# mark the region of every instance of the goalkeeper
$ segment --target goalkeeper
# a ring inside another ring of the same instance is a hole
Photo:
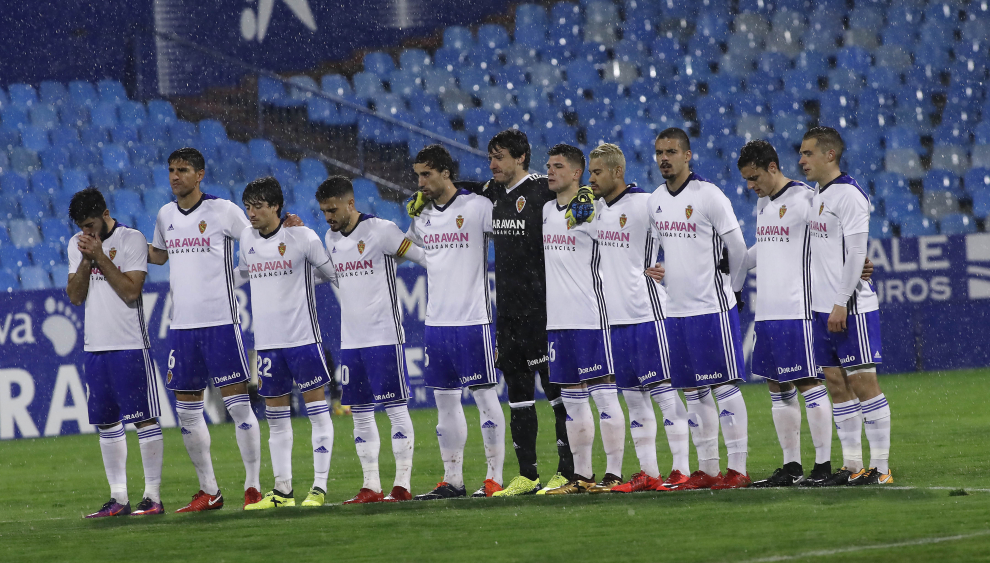
[[[545,203],[554,200],[555,194],[549,190],[546,176],[529,173],[531,150],[526,134],[513,128],[494,135],[488,145],[489,162],[493,178],[485,183],[458,183],[458,187],[465,188],[488,197],[494,203],[493,224],[497,302],[496,337],[496,365],[502,371],[508,390],[510,409],[510,430],[519,465],[519,475],[493,496],[510,496],[535,493],[566,484],[573,477],[573,461],[565,427],[566,412],[560,398],[560,387],[549,382],[546,325],[547,321],[545,268],[542,238],[542,210]],[[539,375],[543,390],[554,411],[558,462],[555,476],[543,482],[538,471],[536,445],[538,427],[535,400],[535,374]],[[413,199],[407,203],[410,215],[417,215],[423,205]],[[583,214],[593,211],[593,205],[585,205]]]

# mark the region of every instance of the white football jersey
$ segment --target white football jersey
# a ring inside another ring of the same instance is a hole
[[[692,173],[684,185],[676,193],[670,194],[665,183],[650,195],[648,202],[654,238],[658,239],[664,252],[665,277],[664,282],[668,295],[667,314],[672,317],[687,317],[726,311],[735,306],[736,302],[728,275],[721,272],[719,266],[723,256],[724,244],[720,236],[740,228],[727,196],[717,186]]]
[[[405,341],[402,323],[402,313],[396,289],[396,258],[403,256],[411,245],[399,228],[393,222],[361,213],[358,223],[349,234],[328,230],[324,239],[338,271],[339,289],[337,294],[340,305],[341,325],[341,349],[349,349],[400,344]]]
[[[870,202],[867,192],[852,178],[844,174],[824,186],[818,186],[813,197],[810,222],[812,263],[812,309],[817,312],[831,312],[836,302],[846,256],[843,236],[869,232]],[[879,308],[878,299],[871,283],[860,280],[850,301],[848,312],[852,314],[873,311]]]
[[[487,269],[488,238],[492,230],[492,202],[485,197],[461,189],[444,207],[429,203],[420,215],[413,220],[406,237],[425,250],[428,278],[428,297],[426,326],[466,326],[491,323],[492,316]]]
[[[281,225],[266,237],[254,228],[245,229],[240,238],[239,261],[238,268],[250,279],[255,349],[260,350],[294,347],[322,342],[316,310],[314,268],[326,269],[325,277],[332,278],[333,265],[319,236],[307,227],[286,228]]]
[[[239,323],[233,280],[234,257],[234,243],[250,225],[242,209],[233,203],[204,193],[201,200],[189,210],[180,209],[175,201],[162,207],[158,214],[153,246],[168,252],[170,268],[170,287],[173,306],[170,327],[174,329],[187,329]]]
[[[662,320],[665,316],[666,304],[666,292],[661,284],[646,276],[645,268],[655,265],[658,247],[651,233],[651,222],[648,204],[650,194],[632,185],[610,203],[598,198],[594,223],[597,233],[598,246],[601,257],[601,269],[609,322],[614,326]]]
[[[604,329],[609,326],[601,270],[601,256],[595,223],[582,223],[568,230],[566,216],[567,206],[560,207],[555,200],[545,203],[543,210],[543,234],[547,290],[547,330],[582,329]]]
[[[811,320],[811,260],[809,219],[814,190],[803,182],[792,181],[773,196],[760,198],[757,204],[756,241],[756,260],[757,290],[755,312],[757,321],[794,319]]]
[[[125,303],[107,281],[100,269],[94,264],[91,269],[88,293],[85,303],[84,350],[90,352],[121,350],[148,349],[150,344],[144,317],[143,299],[139,297],[135,302]],[[117,222],[102,245],[104,253],[122,273],[134,271],[147,272],[147,241],[142,233]],[[67,252],[70,274],[76,273],[84,257],[77,246],[81,233],[77,233],[69,240]]]

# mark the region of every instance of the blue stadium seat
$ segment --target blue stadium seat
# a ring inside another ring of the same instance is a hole
[[[127,151],[123,146],[116,144],[108,144],[102,147],[102,159],[104,167],[109,170],[119,172],[129,168],[130,164]]]
[[[958,213],[953,213],[942,217],[939,222],[940,230],[941,234],[950,235],[957,235],[973,233],[977,231],[977,227],[975,219],[968,214]]]
[[[326,74],[321,79],[321,88],[323,92],[338,96],[346,96],[354,93],[350,83],[348,82],[347,78],[339,74]]]
[[[48,132],[33,125],[28,125],[23,128],[21,132],[21,140],[24,148],[37,152],[42,151],[50,147]]]
[[[955,174],[946,170],[930,170],[925,176],[923,180],[923,186],[926,191],[949,191],[954,193],[958,196],[962,194],[962,189],[960,183],[960,178]]]
[[[249,182],[253,180],[271,175],[271,169],[269,164],[254,161],[250,161],[243,164],[242,166],[245,182]],[[239,187],[244,188],[239,184],[230,187],[234,188]]]
[[[918,215],[912,215],[903,218],[900,223],[900,235],[903,237],[911,237],[928,236],[938,234],[938,229],[934,220]]]
[[[97,87],[101,102],[108,103],[116,105],[129,99],[123,86],[119,81],[110,79],[104,79],[97,82]]]
[[[166,125],[151,122],[139,129],[139,139],[142,143],[155,145],[160,148],[165,147],[169,142],[168,130]]]
[[[427,67],[432,65],[432,59],[425,50],[416,48],[402,50],[399,57],[399,67],[403,70],[417,74]]]
[[[62,254],[61,247],[51,244],[39,244],[31,249],[32,262],[43,269],[47,272],[51,272],[55,266],[62,264],[65,260]]]
[[[133,166],[153,166],[159,164],[160,161],[157,147],[153,145],[140,143],[135,143],[128,147],[130,161]]]
[[[369,207],[373,209],[376,201],[380,199],[377,187],[372,181],[364,178],[356,178],[352,180],[355,197],[355,201],[360,210]]]
[[[363,60],[363,69],[381,77],[385,77],[396,68],[395,64],[391,56],[385,52],[376,51],[365,53]]]
[[[110,129],[118,124],[117,106],[101,101],[94,106],[91,110],[90,116],[92,125],[102,129]]]
[[[198,122],[198,127],[200,142],[203,146],[218,147],[228,142],[228,139],[225,127],[218,121],[214,119],[206,119]]]
[[[230,142],[220,148],[220,156],[222,161],[235,161],[242,164],[252,159],[252,157],[247,145],[239,142]]]
[[[887,239],[893,237],[893,228],[890,222],[886,218],[873,216],[870,219],[870,237],[876,239]]]
[[[41,162],[37,152],[21,147],[15,147],[10,151],[9,160],[11,170],[21,174],[28,175],[41,168]]]
[[[70,100],[73,104],[81,106],[94,107],[99,100],[99,96],[93,84],[87,81],[76,80],[69,83],[68,88]]]
[[[910,128],[901,126],[896,126],[888,129],[885,135],[885,146],[887,150],[898,149],[910,149],[920,153],[924,152],[919,135],[916,131]]]
[[[41,221],[41,229],[44,242],[48,245],[52,245],[65,247],[74,233],[69,227],[67,216],[60,213],[58,217],[52,217],[46,218]]]
[[[817,100],[821,94],[821,90],[818,76],[810,71],[797,68],[785,72],[783,77],[784,87],[784,91],[803,100]]]
[[[144,204],[145,216],[156,217],[160,209],[165,205],[174,200],[170,190],[157,187],[144,192],[143,196]],[[141,213],[136,215],[140,217]]]
[[[984,168],[971,168],[966,174],[964,178],[964,185],[967,192],[975,197],[976,193],[990,193],[990,169]]]
[[[474,45],[474,38],[471,32],[467,27],[459,26],[449,26],[444,29],[443,36],[443,47],[453,47],[460,50],[467,50]]]
[[[39,83],[39,99],[42,103],[52,106],[68,104],[69,98],[69,94],[64,84],[60,82],[49,80]]]
[[[31,190],[36,193],[48,195],[50,197],[61,192],[61,184],[58,178],[54,172],[50,170],[40,170],[33,173],[30,179]]]
[[[33,125],[43,130],[47,131],[53,129],[59,125],[59,115],[54,106],[44,104],[40,104],[31,108],[29,112],[30,120]]]
[[[27,110],[38,104],[37,92],[32,85],[20,83],[14,83],[8,85],[7,89],[11,104]]]
[[[568,65],[566,69],[567,83],[572,88],[580,88],[588,90],[594,90],[601,85],[601,78],[595,65],[587,61],[582,61],[578,60]]]
[[[300,176],[302,181],[311,181],[318,184],[325,180],[328,176],[326,168],[323,163],[318,160],[311,158],[303,158],[299,164]]]
[[[66,147],[54,147],[39,153],[41,160],[43,169],[55,172],[63,170],[72,166],[71,161],[71,150]],[[0,160],[0,169],[4,168],[4,165],[10,166],[6,159],[6,154]]]
[[[20,268],[20,280],[22,289],[29,290],[39,290],[50,289],[53,285],[49,273],[43,268],[39,266],[28,266]]]
[[[901,224],[907,217],[921,216],[921,210],[920,203],[917,196],[909,193],[892,195],[884,200],[885,213],[888,219],[895,223]]]
[[[4,131],[19,131],[30,123],[27,111],[20,107],[11,105],[0,109],[0,128]]]
[[[47,199],[42,197],[35,193],[27,193],[22,196],[20,200],[20,204],[22,216],[33,221],[39,222],[43,219],[52,215],[52,211]]]
[[[147,108],[150,122],[163,126],[167,126],[177,121],[176,113],[171,103],[165,100],[152,100],[147,102]]]
[[[139,127],[149,120],[148,112],[145,107],[141,102],[126,100],[119,104],[118,109],[119,121],[123,124]]]
[[[907,178],[899,174],[888,172],[884,172],[874,176],[873,181],[873,190],[875,195],[884,200],[889,197],[900,194],[910,194],[910,184]]]
[[[77,169],[65,169],[61,175],[61,181],[63,189],[67,193],[73,194],[84,189],[89,186],[89,179],[88,175],[85,171]]]
[[[139,130],[132,125],[124,125],[122,124],[115,127],[110,130],[110,137],[112,142],[121,145],[125,147],[129,147],[139,142]]]
[[[198,142],[199,138],[196,125],[190,122],[182,120],[177,120],[168,127],[168,138],[171,145],[168,152],[184,147],[195,146]]]
[[[36,223],[32,220],[28,219],[12,219],[8,224],[11,242],[18,248],[29,248],[41,243],[42,239],[41,234]]]
[[[277,158],[271,165],[271,172],[282,185],[284,190],[291,190],[291,186],[295,185],[300,180],[298,167],[296,163],[285,159]]]
[[[972,200],[972,208],[974,216],[986,220],[990,215],[990,190],[979,192],[974,194]]]

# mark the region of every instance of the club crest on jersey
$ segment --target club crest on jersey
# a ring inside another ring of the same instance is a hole
[[[620,228],[624,228],[625,225],[627,221],[627,216],[624,214],[622,214],[619,219],[619,222]]]
[[[171,383],[171,382],[173,378],[173,374],[172,370],[168,370],[167,373],[167,383]]]
[[[283,242],[279,244],[278,249],[279,252],[281,256],[284,256],[286,249],[286,244]]]
[[[688,205],[685,210],[685,215],[687,219],[690,219],[693,213],[693,207],[690,205]]]
[[[198,227],[201,234],[204,233],[207,227],[207,223],[204,220],[199,223]]]
[[[456,219],[456,224],[458,229],[461,229],[464,223],[464,219],[462,215],[458,215]]]
[[[111,261],[115,258],[117,252],[115,247],[112,247],[108,253],[108,255]]]
[[[517,211],[518,212],[522,212],[526,204],[526,198],[523,196],[519,196],[516,201],[515,203]]]
[[[824,203],[821,203],[820,206],[818,214],[821,215],[823,211],[824,207]]]
[[[779,217],[782,219],[785,214],[787,210],[786,205],[782,205],[780,209],[779,210]]]
[[[365,250],[366,246],[365,242],[363,240],[359,240],[357,247],[359,254],[363,254],[364,250]]]

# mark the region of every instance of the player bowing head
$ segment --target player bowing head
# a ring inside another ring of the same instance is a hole
[[[294,506],[291,459],[293,440],[290,400],[293,383],[299,388],[312,429],[314,482],[302,506],[318,506],[323,505],[333,440],[333,429],[324,392],[329,376],[323,354],[318,320],[316,316],[313,272],[314,268],[325,278],[335,281],[335,268],[317,234],[307,227],[285,228],[281,217],[284,198],[280,183],[274,177],[265,177],[249,182],[241,197],[253,228],[244,230],[240,237],[239,276],[251,283],[259,394],[265,397],[266,415],[270,429],[269,441],[275,485],[260,501],[246,505],[246,511]]]
[[[87,405],[90,423],[97,426],[104,465],[111,491],[111,499],[99,510],[85,518],[161,514],[164,510],[160,496],[163,446],[161,429],[156,418],[160,413],[159,398],[148,350],[149,340],[144,323],[141,293],[147,270],[147,241],[141,233],[117,222],[111,217],[102,194],[94,187],[75,193],[69,204],[69,216],[82,231],[72,237],[68,245],[69,271],[66,291],[73,305],[85,304],[83,381],[87,389]],[[135,423],[145,474],[145,490],[142,501],[132,513],[127,493],[126,464],[127,451],[123,423]]]
[[[355,207],[352,182],[345,177],[333,175],[320,185],[315,196],[330,227],[325,237],[326,246],[338,265],[341,343],[339,362],[343,392],[342,402],[352,406],[354,443],[362,467],[364,482],[358,494],[344,504],[405,501],[411,499],[410,487],[414,434],[408,411],[409,383],[406,368],[401,309],[395,287],[395,269],[398,260],[407,259],[423,265],[423,250],[408,240],[394,223],[359,211]],[[380,437],[375,419],[375,405],[383,405],[391,423],[391,441],[396,467],[394,486],[387,497],[382,490],[379,469]]]
[[[615,470],[616,460],[621,460],[624,444],[624,416],[619,406],[613,374],[611,347],[605,301],[601,288],[601,266],[597,232],[592,223],[593,209],[584,220],[572,213],[580,189],[591,195],[591,189],[579,187],[586,164],[583,153],[574,146],[559,143],[548,151],[548,185],[557,198],[545,204],[543,210],[543,229],[547,284],[548,342],[550,381],[563,387],[561,394],[569,419],[566,426],[574,462],[574,476],[563,486],[547,491],[548,495],[584,493],[597,486],[594,477],[591,454],[595,430],[589,399],[593,396],[599,409],[603,441],[611,470],[620,474],[607,473],[605,481],[621,484],[621,463]]]
[[[893,482],[888,462],[890,443],[890,408],[878,383],[875,365],[882,362],[878,296],[871,284],[860,279],[865,262],[869,235],[870,202],[868,194],[854,179],[840,170],[840,161],[844,148],[843,140],[835,128],[815,127],[807,131],[802,140],[799,164],[810,182],[817,183],[811,211],[811,262],[812,300],[815,361],[824,371],[828,389],[834,404],[833,416],[843,451],[844,466],[822,484],[829,485],[849,484],[854,485],[889,484]],[[862,458],[861,430],[864,420],[871,453],[870,465],[864,467]]]

